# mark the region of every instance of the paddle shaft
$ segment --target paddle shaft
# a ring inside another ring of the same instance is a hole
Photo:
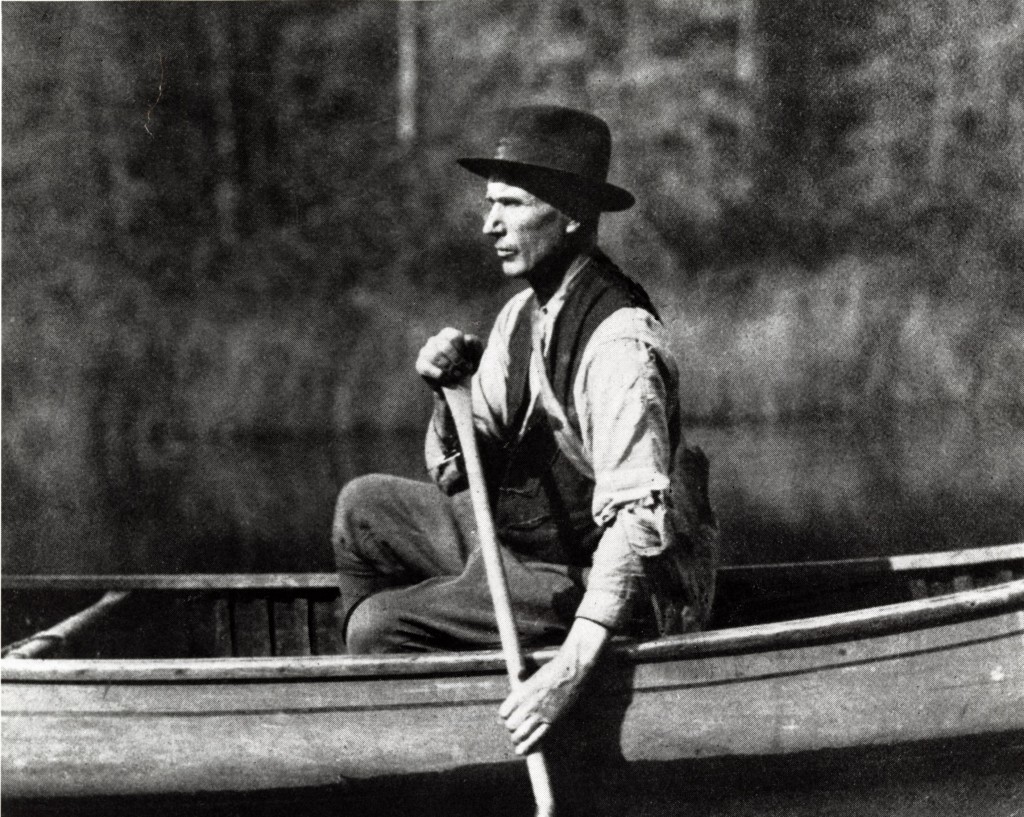
[[[490,507],[482,465],[476,441],[470,390],[466,382],[452,388],[444,388],[444,393],[460,441],[488,584],[498,625],[499,636],[511,687],[514,691],[521,685],[524,672],[524,663],[512,610],[508,587]],[[554,814],[554,800],[545,758],[539,750],[527,755],[527,765],[537,807],[537,814],[549,817]]]

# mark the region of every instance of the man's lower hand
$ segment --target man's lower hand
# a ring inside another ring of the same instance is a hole
[[[499,715],[509,732],[517,754],[524,755],[530,752],[551,728],[576,702],[583,686],[598,661],[604,646],[610,635],[606,628],[586,619],[577,619],[555,657],[522,683],[500,706]]]
[[[416,370],[435,391],[456,385],[465,377],[474,373],[478,367],[483,351],[483,342],[476,335],[466,334],[454,328],[448,327],[429,339],[420,350],[416,363]]]
[[[499,714],[509,731],[517,754],[524,755],[530,752],[562,714],[572,706],[578,697],[580,681],[571,667],[566,666],[561,654],[543,666],[508,697],[499,709]]]

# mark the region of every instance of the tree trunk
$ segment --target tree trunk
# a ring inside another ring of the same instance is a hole
[[[211,68],[210,85],[214,116],[214,146],[218,165],[214,204],[217,222],[217,231],[220,243],[228,248],[237,242],[238,181],[236,124],[231,91],[232,69],[233,62],[229,32],[231,10],[221,8],[210,14],[207,27],[211,56]]]
[[[397,89],[398,103],[397,126],[397,140],[402,149],[409,149],[414,145],[417,134],[418,41],[416,2],[405,0],[398,3],[398,66]]]

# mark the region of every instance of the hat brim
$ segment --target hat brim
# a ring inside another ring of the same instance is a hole
[[[560,182],[578,193],[584,193],[590,202],[602,212],[617,212],[627,210],[635,204],[635,197],[626,190],[610,183],[599,183],[577,174],[540,165],[493,158],[464,157],[456,160],[459,165],[476,175],[487,178],[504,173],[512,177],[542,174],[553,181]]]

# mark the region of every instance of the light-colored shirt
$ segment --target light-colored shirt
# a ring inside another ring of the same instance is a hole
[[[585,595],[575,614],[616,630],[629,615],[643,572],[641,557],[660,551],[666,522],[664,495],[668,491],[671,460],[669,417],[673,416],[678,400],[678,375],[663,326],[645,309],[622,307],[597,326],[584,349],[572,391],[584,450],[593,467],[595,486],[592,510],[594,521],[605,529],[595,552]],[[530,309],[529,289],[510,299],[497,318],[472,385],[474,417],[477,433],[505,443],[516,439],[528,425],[541,390],[534,367],[530,368],[530,404],[523,426],[511,428],[514,409],[506,389],[511,358],[510,342],[522,309]],[[435,480],[444,487],[462,472],[461,458],[447,457],[433,422],[427,432],[427,464]],[[548,347],[558,314],[583,272],[579,263],[572,265],[560,288],[541,309],[540,319],[544,327],[543,348]]]

